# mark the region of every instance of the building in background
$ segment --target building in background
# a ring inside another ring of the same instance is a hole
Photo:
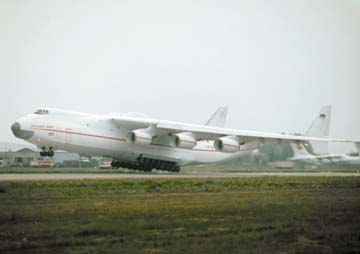
[[[24,148],[14,152],[12,151],[4,151],[0,152],[0,156],[1,166],[20,167],[51,167],[55,166],[59,167],[64,165],[69,161],[74,162],[75,160],[79,165],[80,157],[77,153],[61,152],[63,151],[56,152],[54,158],[41,157],[38,151],[34,151],[28,148]]]

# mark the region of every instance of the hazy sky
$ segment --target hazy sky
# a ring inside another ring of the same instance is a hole
[[[0,141],[20,142],[11,135],[10,126],[16,119],[43,106],[55,107],[97,113],[137,111],[158,118],[203,124],[218,106],[229,105],[230,109],[227,126],[240,129],[276,132],[305,132],[314,114],[325,104],[331,104],[333,108],[331,135],[337,137],[360,138],[360,0],[288,0],[180,1],[159,0],[147,1],[96,1],[0,0],[0,112],[1,116]],[[351,150],[353,146],[336,146],[333,150]]]

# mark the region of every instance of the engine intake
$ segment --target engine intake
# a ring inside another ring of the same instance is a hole
[[[127,142],[130,144],[134,144],[147,145],[152,143],[152,136],[144,131],[143,131],[136,130],[129,132],[127,136]]]
[[[224,137],[216,139],[214,143],[214,146],[216,150],[221,152],[228,153],[233,153],[239,151],[240,147],[240,144],[238,138],[234,136],[226,136],[228,137]]]
[[[169,143],[171,147],[173,147],[185,149],[191,149],[195,147],[196,145],[196,139],[193,137],[188,135],[182,134],[175,134],[170,137]]]

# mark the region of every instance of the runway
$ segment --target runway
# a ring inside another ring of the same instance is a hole
[[[334,173],[330,172],[320,173],[299,173],[293,172],[295,173],[210,173],[176,174],[120,174],[122,173],[114,174],[105,174],[83,173],[53,173],[15,174],[0,174],[0,181],[16,181],[39,180],[70,180],[93,179],[160,179],[164,179],[171,178],[169,179],[194,178],[234,178],[257,177],[268,177],[272,176],[279,177],[359,177],[360,173]]]

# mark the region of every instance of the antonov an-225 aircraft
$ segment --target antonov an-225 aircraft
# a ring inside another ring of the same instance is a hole
[[[69,111],[52,108],[42,108],[17,120],[11,127],[13,134],[17,137],[36,145],[42,149],[41,156],[53,156],[55,150],[64,150],[90,156],[105,156],[113,159],[112,166],[147,171],[154,169],[176,172],[180,171],[180,166],[188,164],[201,164],[217,162],[242,155],[256,149],[263,143],[284,141],[297,143],[304,141],[341,142],[352,142],[345,140],[333,139],[326,137],[315,137],[247,131],[223,128],[223,124],[227,113],[227,108],[220,108],[205,125],[199,125],[152,119],[138,113],[98,115]]]

